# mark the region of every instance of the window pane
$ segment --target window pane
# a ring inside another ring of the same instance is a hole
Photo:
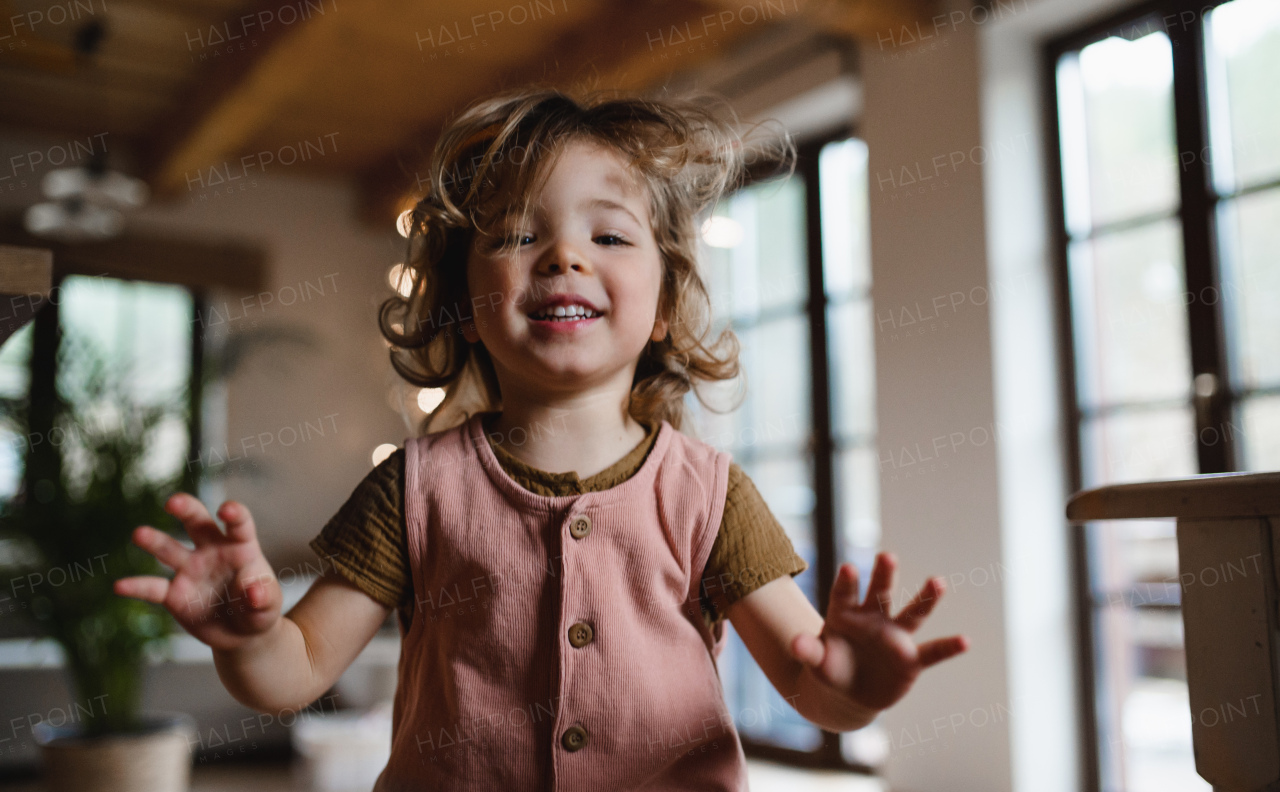
[[[1227,321],[1233,356],[1233,378],[1238,388],[1254,388],[1280,385],[1280,257],[1280,190],[1269,190],[1222,202],[1219,226],[1221,235],[1222,255]]]
[[[850,139],[825,146],[820,153],[819,162],[823,260],[825,289],[829,296],[838,297],[863,292],[869,287],[870,277],[867,180],[867,146],[862,140]]]
[[[1171,44],[1167,36],[1159,31],[1132,42],[1114,36],[1084,48],[1078,55],[1066,55],[1058,66],[1059,100],[1068,227],[1073,234],[1085,234],[1092,228],[1125,219],[1174,210],[1178,203],[1177,159],[1173,119]]]
[[[1223,192],[1280,177],[1280,104],[1277,100],[1277,88],[1280,84],[1280,5],[1273,0],[1234,0],[1211,11],[1207,18],[1207,67],[1215,180]]]
[[[1194,419],[1190,406],[1178,408],[1131,410],[1102,417],[1083,420],[1081,426],[1081,450],[1084,484],[1087,488],[1107,484],[1189,476],[1197,472]]]
[[[732,452],[742,442],[741,429],[744,422],[742,410],[734,408],[741,402],[743,381],[739,379],[711,383],[701,386],[696,394],[692,392],[686,395],[685,402],[695,436],[718,449]]]
[[[807,254],[804,209],[804,180],[794,177],[785,181],[766,183],[745,192],[743,196],[744,210],[755,209],[750,218],[755,232],[758,255],[755,268],[760,311],[783,306],[798,306],[804,302],[807,291]]]
[[[802,178],[796,176],[785,181],[773,180],[743,189],[719,205],[702,233],[703,253],[714,311],[722,318],[754,319],[762,312],[777,308],[802,306],[807,292],[807,273],[804,219],[804,186]]]
[[[190,369],[192,302],[188,291],[184,287],[93,277],[68,277],[62,285],[64,302],[59,313],[65,335],[95,340],[99,349],[126,374],[122,379],[128,386],[133,397],[144,403],[154,403],[172,398],[185,390]]]
[[[835,504],[837,523],[838,555],[837,563],[851,562],[860,565],[865,561],[869,567],[880,537],[879,510],[879,477],[878,462],[875,447],[854,447],[837,453],[835,460]]]
[[[1180,600],[1177,589],[1179,572],[1176,539],[1176,520],[1130,520],[1090,523],[1088,531],[1091,565],[1091,583],[1095,597],[1114,605],[1137,606],[1155,603],[1178,604]]]
[[[19,398],[25,395],[29,386],[29,360],[34,324],[28,323],[8,339],[0,348],[0,396],[7,398]]]
[[[1100,638],[1098,654],[1101,718],[1111,727],[1103,731],[1099,747],[1105,789],[1122,789],[1126,792],[1209,792],[1211,787],[1196,774],[1192,749],[1191,717],[1186,685],[1181,616],[1177,610],[1149,610],[1109,607],[1097,611],[1094,624]]]
[[[1178,606],[1181,594],[1174,520],[1128,520],[1089,524],[1087,532],[1093,595],[1100,606],[1094,615],[1100,732],[1100,755],[1105,789],[1122,789],[1126,792],[1154,792],[1158,790],[1209,790],[1194,773],[1181,618]]]
[[[0,398],[15,399],[25,397],[29,386],[29,361],[33,328],[29,322],[0,347]],[[21,472],[21,456],[25,448],[25,440],[9,427],[0,425],[0,498],[12,497],[18,490]]]
[[[1165,221],[1072,244],[1069,253],[1072,307],[1075,330],[1079,399],[1083,407],[1145,401],[1189,398],[1191,381],[1180,232],[1176,221]]]
[[[1246,471],[1273,471],[1280,470],[1280,396],[1271,395],[1244,399],[1240,406],[1244,432],[1243,455]]]
[[[107,422],[119,419],[122,398],[139,405],[168,406],[171,413],[157,429],[142,468],[156,481],[175,475],[185,465],[188,439],[183,398],[190,378],[193,305],[190,293],[183,287],[96,277],[68,277],[62,284],[62,301],[58,312],[64,332],[58,376],[59,391],[73,400],[97,399],[92,409],[95,418]],[[93,386],[91,360],[98,356],[107,366],[109,392],[103,392]]]
[[[742,348],[741,358],[746,378],[746,396],[741,412],[744,420],[741,431],[742,444],[768,446],[783,443],[791,444],[807,439],[810,429],[811,376],[807,317],[799,315],[771,321],[739,331]]]
[[[728,706],[741,733],[746,737],[798,750],[811,751],[821,744],[821,732],[792,709],[773,687],[729,625],[731,637],[719,662]],[[743,461],[742,465],[783,527],[797,552],[809,565],[805,572],[795,578],[802,591],[816,606],[816,548],[812,523],[814,501],[812,465],[808,454],[798,449],[782,455]]]
[[[728,638],[718,664],[728,710],[739,732],[743,737],[801,751],[813,751],[822,744],[822,732],[796,712],[774,687],[757,665],[731,624],[725,624]]]
[[[796,450],[789,453],[764,458],[744,460],[740,463],[759,491],[771,511],[784,528],[796,551],[809,565],[805,572],[794,579],[816,607],[816,546],[812,524],[814,500],[812,465],[807,453]]]
[[[875,432],[874,351],[871,302],[866,299],[832,305],[828,310],[828,340],[830,351],[832,375],[832,423],[835,434],[840,438],[867,437]]]

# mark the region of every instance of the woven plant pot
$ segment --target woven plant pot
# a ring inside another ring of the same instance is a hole
[[[136,732],[83,738],[76,726],[51,727],[46,722],[38,723],[34,731],[41,748],[45,791],[53,792],[188,792],[192,758],[190,746],[196,735],[195,723],[188,715],[174,714],[149,718],[143,728]]]

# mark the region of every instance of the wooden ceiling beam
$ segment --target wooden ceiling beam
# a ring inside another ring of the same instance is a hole
[[[42,249],[52,254],[54,280],[70,275],[99,276],[185,285],[198,289],[223,289],[238,293],[257,293],[267,285],[267,256],[264,250],[254,245],[220,240],[200,240],[183,237],[160,236],[140,231],[127,231],[121,236],[105,240],[68,243],[33,236],[23,228],[19,217],[2,217],[0,221],[0,244]]]
[[[765,9],[778,8],[792,14],[803,15],[821,29],[847,37],[874,43],[898,35],[903,25],[911,29],[918,23],[922,25],[936,13],[939,6],[938,0],[762,0],[758,5]],[[744,5],[742,0],[705,0],[718,7],[743,13],[750,5]]]
[[[680,49],[678,57],[668,57],[670,48],[680,48],[685,34],[722,10],[702,0],[660,0],[613,2],[604,3],[592,17],[552,40],[535,57],[499,70],[476,97],[527,84],[573,91],[604,89],[639,91],[656,86],[676,68],[688,68],[717,54],[720,47],[761,28],[760,24],[719,25],[709,37],[715,39],[715,46]],[[463,107],[453,107],[411,135],[403,146],[359,174],[361,218],[372,224],[386,227],[421,190],[418,179],[425,178],[429,155],[442,128]],[[751,4],[738,0],[740,7]]]
[[[306,7],[320,6],[325,11],[287,23],[274,17],[283,7],[278,0],[256,0],[216,25],[207,25],[189,34],[197,39],[197,53],[208,56],[187,99],[155,127],[155,134],[143,148],[143,174],[158,195],[173,195],[188,185],[191,174],[217,165],[240,150],[262,128],[270,123],[276,110],[323,65],[329,45],[341,32],[336,0],[321,0]],[[242,37],[247,45],[228,54],[220,53],[232,37]],[[210,46],[204,38],[221,42]]]

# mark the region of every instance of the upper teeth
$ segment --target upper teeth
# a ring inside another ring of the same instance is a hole
[[[597,316],[596,312],[579,304],[561,305],[542,309],[535,313],[534,317],[540,319],[562,319],[591,318]]]

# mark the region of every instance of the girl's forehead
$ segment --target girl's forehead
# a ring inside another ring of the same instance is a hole
[[[629,196],[641,197],[647,192],[638,171],[628,163],[626,155],[621,151],[606,143],[588,138],[567,140],[555,154],[551,170],[569,178],[589,174]]]
[[[505,216],[519,211],[522,197],[527,198],[531,212],[538,212],[549,189],[581,191],[588,198],[620,198],[649,214],[649,189],[643,178],[636,168],[630,166],[624,153],[605,143],[587,139],[576,139],[565,142],[535,166],[524,186],[525,196],[518,196],[510,181],[496,198],[498,214]]]

